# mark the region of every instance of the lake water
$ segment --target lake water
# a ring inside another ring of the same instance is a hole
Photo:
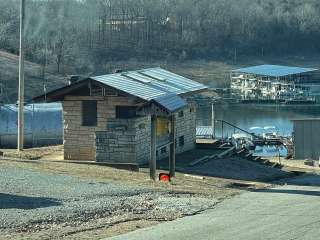
[[[316,118],[320,118],[320,105],[281,106],[269,105],[247,104],[220,104],[214,106],[215,116],[215,120],[223,120],[228,122],[250,132],[253,132],[249,129],[252,127],[256,127],[275,126],[278,130],[279,134],[283,136],[292,135],[293,129],[293,119]],[[207,126],[211,125],[211,106],[198,108],[197,117],[197,126]],[[257,155],[270,156],[274,156],[277,148],[269,147],[267,148],[259,149]],[[224,137],[231,137],[234,132],[234,128],[224,125]],[[221,138],[221,124],[217,123],[216,126],[216,135]],[[285,155],[283,150],[281,155]]]

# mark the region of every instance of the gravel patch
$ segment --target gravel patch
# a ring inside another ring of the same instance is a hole
[[[191,215],[212,207],[219,201],[212,199],[203,198],[189,194],[184,194],[142,187],[129,186],[124,184],[111,182],[100,182],[80,179],[80,178],[63,175],[45,173],[12,167],[3,166],[0,170],[0,230],[11,231],[36,231],[47,227],[53,225],[64,223],[76,226],[88,221],[101,218],[119,216],[127,214],[141,215],[144,218],[154,220],[168,220],[175,219],[180,216]]]

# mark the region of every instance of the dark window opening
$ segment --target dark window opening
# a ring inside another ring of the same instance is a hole
[[[183,117],[184,116],[184,112],[182,111],[181,110],[178,114],[179,117]]]
[[[166,147],[162,147],[161,150],[161,154],[165,154],[167,152],[167,148]]]
[[[126,119],[133,118],[137,117],[137,113],[136,112],[137,108],[133,106],[116,106],[116,118],[121,119]]]
[[[89,100],[87,101],[82,101],[82,125],[85,126],[97,126],[97,101],[93,100]]]
[[[182,137],[179,137],[179,145],[180,147],[184,146],[185,141],[184,140],[184,136],[180,136]]]

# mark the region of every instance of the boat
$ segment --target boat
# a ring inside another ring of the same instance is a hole
[[[277,128],[274,126],[266,126],[262,129],[264,129],[264,134],[263,132],[262,137],[268,140],[273,139],[278,139],[279,137]]]
[[[232,135],[231,140],[232,144],[237,148],[235,149],[241,149],[245,148],[249,150],[254,150],[255,148],[255,146],[253,142],[253,137],[247,134],[243,133],[236,133]]]

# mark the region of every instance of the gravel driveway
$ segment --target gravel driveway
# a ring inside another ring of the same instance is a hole
[[[212,199],[197,197],[187,194],[180,194],[141,187],[127,186],[124,184],[108,182],[98,182],[62,175],[39,172],[7,166],[2,166],[0,170],[0,231],[34,231],[35,227],[63,223],[74,224],[78,224],[102,217],[115,216],[127,213],[132,213],[137,215],[147,214],[147,218],[152,219],[159,217],[170,219],[174,219],[178,216],[185,215],[191,215],[199,211],[212,207],[217,203],[217,199]]]
[[[139,195],[144,193],[151,192],[147,189],[122,186],[109,183],[102,183],[91,181],[85,181],[77,178],[61,175],[53,175],[35,172],[28,170],[12,168],[2,168],[0,171],[0,184],[1,188],[0,199],[0,228],[11,228],[26,225],[32,223],[55,222],[61,222],[73,218],[90,218],[92,214],[99,214],[102,210],[104,214],[108,214],[122,207],[125,198]]]

